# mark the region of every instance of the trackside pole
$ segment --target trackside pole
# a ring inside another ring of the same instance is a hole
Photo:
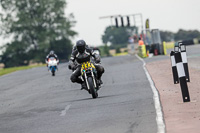
[[[173,51],[172,50],[170,54],[171,60],[172,70],[174,82],[174,84],[178,84],[179,83],[179,79],[177,70],[174,54],[175,56],[175,52]]]
[[[183,102],[190,102],[190,98],[187,84],[186,79],[186,77],[183,64],[181,56],[181,53],[179,49],[178,48],[178,52],[177,49],[175,49],[175,59],[177,70],[180,83],[180,85],[182,93]]]
[[[189,82],[190,82],[189,72],[187,59],[186,50],[186,46],[184,45],[181,44],[183,43],[179,43],[180,48],[181,52],[181,55],[182,59],[185,72],[186,76],[186,81]]]

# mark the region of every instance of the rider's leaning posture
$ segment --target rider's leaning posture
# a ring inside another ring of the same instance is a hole
[[[74,82],[81,84],[82,88],[81,89],[87,88],[84,82],[81,78],[78,77],[81,75],[81,66],[80,64],[84,62],[91,61],[91,57],[93,57],[95,61],[95,63],[94,65],[97,71],[97,75],[98,75],[97,79],[98,79],[100,83],[102,83],[101,78],[101,77],[104,72],[104,68],[100,65],[97,63],[100,63],[100,56],[94,53],[93,53],[92,49],[89,48],[86,44],[84,40],[78,40],[76,43],[76,49],[73,51],[72,52],[71,57],[69,63],[69,69],[75,70],[74,71],[70,78],[73,83],[76,83]],[[76,64],[75,62],[79,63],[78,64],[76,67],[75,63]]]

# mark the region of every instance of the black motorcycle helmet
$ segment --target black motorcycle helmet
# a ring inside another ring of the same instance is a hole
[[[79,53],[83,53],[85,51],[86,43],[84,40],[78,40],[76,43],[76,47]]]

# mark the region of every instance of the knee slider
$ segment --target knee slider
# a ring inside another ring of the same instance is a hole
[[[100,68],[102,69],[100,69],[103,74],[105,71],[103,67]]]
[[[70,78],[73,83],[76,82],[76,77],[72,76],[70,77],[72,78]]]

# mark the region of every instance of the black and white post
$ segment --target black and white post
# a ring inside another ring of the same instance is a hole
[[[181,52],[181,55],[182,59],[184,68],[186,76],[186,81],[189,82],[190,82],[189,72],[187,59],[186,50],[186,46],[181,43],[179,43],[180,48]]]
[[[180,50],[179,48],[178,51],[176,47],[175,50],[175,60],[178,74],[180,85],[182,93],[183,102],[190,102],[190,98],[187,84],[186,77],[183,64]]]
[[[174,84],[178,84],[179,82],[179,77],[178,76],[176,64],[174,54],[175,56],[175,52],[173,51],[171,51],[170,56],[171,60],[172,70],[173,76]]]

